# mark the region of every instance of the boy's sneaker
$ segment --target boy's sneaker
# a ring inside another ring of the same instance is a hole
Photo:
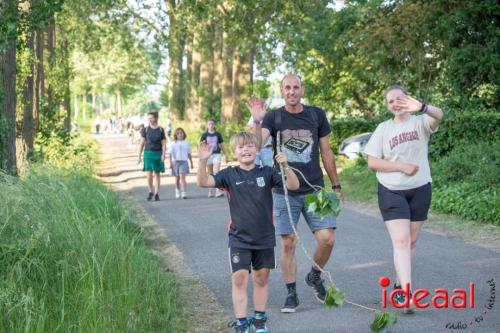
[[[250,332],[248,322],[244,323],[238,320],[236,320],[234,321],[229,323],[228,326],[233,328],[233,333],[248,333]]]
[[[215,196],[216,198],[221,197],[225,194],[224,193],[218,189],[217,189],[215,193]]]
[[[208,198],[210,198],[214,196],[212,189],[209,189],[208,192]]]
[[[153,198],[154,194],[151,192],[149,192],[147,199],[147,201],[151,201]]]
[[[187,199],[187,195],[186,192],[181,192],[181,195],[182,199]]]
[[[306,284],[311,287],[314,291],[315,296],[318,301],[322,303],[324,303],[324,302],[326,295],[326,290],[324,286],[323,280],[320,275],[317,275],[311,272],[310,272],[306,275],[305,280]]]
[[[254,330],[255,333],[268,333],[267,326],[266,328],[267,317],[266,315],[258,314],[256,314],[254,318],[250,319],[251,326]]]
[[[175,198],[180,198],[181,193],[180,193],[179,189],[176,188],[175,191]]]
[[[285,303],[281,310],[282,313],[294,313],[299,304],[299,300],[296,291],[289,291],[285,301]]]

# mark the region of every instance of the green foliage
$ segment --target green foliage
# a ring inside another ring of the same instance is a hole
[[[500,113],[479,111],[459,112],[446,111],[445,116],[437,133],[433,134],[430,141],[429,152],[431,160],[436,160],[446,155],[456,147],[466,144],[472,144],[478,142],[491,142],[500,139]],[[361,118],[346,118],[334,119],[329,122],[332,130],[330,137],[331,146],[337,152],[341,141],[351,136],[366,132],[370,132],[374,131],[379,123],[389,118],[391,116],[387,113],[384,117],[376,117],[371,119]]]
[[[500,180],[499,166],[500,162],[500,140],[492,142],[484,142],[476,144],[464,143],[458,146],[449,154],[431,164],[434,183],[432,206],[437,209],[473,220],[482,221],[500,225],[500,209],[498,205],[500,198],[499,184]]]
[[[342,118],[335,118],[330,121],[331,132],[330,137],[330,144],[336,153],[342,141],[347,138],[351,136],[367,132],[373,132],[376,128],[379,123],[389,118],[389,113],[384,117],[379,117],[370,119],[358,117]]]
[[[478,189],[475,184],[467,183],[450,183],[439,187],[436,186],[433,191],[432,207],[446,213],[450,213],[468,219],[494,224],[500,226],[500,209],[498,203],[500,200],[500,191],[498,188]]]
[[[39,145],[34,159],[42,162],[47,166],[53,167],[57,169],[72,170],[77,170],[81,173],[90,174],[95,171],[94,169],[97,156],[97,145],[94,139],[89,134],[73,134],[70,139],[66,141],[58,135],[54,135],[39,141]]]
[[[374,319],[371,325],[370,326],[371,331],[375,333],[382,333],[386,332],[389,327],[395,325],[397,322],[397,315],[394,313],[390,313],[383,311],[378,311],[374,313]]]
[[[330,286],[327,291],[327,292],[324,303],[326,308],[331,309],[329,308],[335,307],[339,307],[343,304],[345,297],[344,293],[334,286]]]
[[[471,111],[463,113],[451,112],[446,112],[445,117],[440,125],[439,131],[431,136],[431,142],[429,148],[429,154],[432,160],[436,160],[450,153],[456,147],[482,142],[493,142],[500,139],[500,113],[496,112],[490,112]]]
[[[186,332],[186,327],[178,284],[174,275],[169,271],[162,271],[157,259],[150,252],[139,230],[133,225],[131,213],[121,204],[118,196],[89,174],[79,172],[80,164],[68,165],[68,170],[56,169],[53,164],[33,166],[25,179],[19,179],[0,174],[0,260],[0,331],[7,332],[20,330],[27,332],[68,332],[72,331],[91,332]],[[75,154],[90,154],[78,142],[75,147],[67,147]]]
[[[266,80],[254,80],[253,84],[252,89],[251,95],[258,97],[262,99],[266,99],[270,97],[270,93],[271,83]]]
[[[328,192],[324,188],[312,194],[308,194],[305,199],[305,204],[308,208],[308,212],[311,212],[323,218],[328,215],[333,214],[334,216],[338,216],[342,207],[342,204],[340,200],[339,194],[335,192]]]

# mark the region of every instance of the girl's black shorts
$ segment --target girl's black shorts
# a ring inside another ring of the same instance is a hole
[[[391,190],[379,183],[378,186],[378,198],[379,208],[384,221],[399,219],[407,219],[411,221],[422,221],[426,220],[430,206],[432,193],[431,182],[416,188],[405,190]]]

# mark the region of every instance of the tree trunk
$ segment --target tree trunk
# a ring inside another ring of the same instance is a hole
[[[44,81],[43,58],[43,32],[39,31],[33,32],[34,38],[34,49],[35,61],[33,73],[34,88],[33,99],[33,124],[35,133],[37,133],[39,128],[39,121],[41,102],[42,104],[41,98],[45,95],[44,86]]]
[[[169,20],[169,37],[168,46],[169,58],[168,81],[168,90],[169,112],[173,113],[181,119],[184,119],[185,113],[185,100],[181,77],[183,71],[182,68],[185,39],[181,24],[183,23],[177,20],[177,5],[174,0],[167,1]]]
[[[223,35],[222,55],[223,67],[222,73],[221,92],[221,104],[222,108],[221,113],[221,123],[226,123],[231,120],[232,108],[232,101],[233,95],[232,91],[233,69],[233,47],[228,33],[224,30]]]
[[[250,63],[253,55],[251,50],[244,54],[236,52],[233,63],[233,82],[232,89],[233,95],[232,102],[231,115],[228,120],[232,122],[239,123],[243,122],[243,108],[245,104],[247,93],[246,93],[250,87],[251,78],[250,77]]]
[[[14,45],[7,48],[4,52],[0,52],[1,67],[0,78],[0,82],[2,86],[3,95],[2,102],[2,125],[1,123],[2,137],[1,168],[8,173],[14,175],[17,173],[16,158],[16,77],[16,47],[14,41]],[[10,1],[15,3],[17,1]]]
[[[199,107],[199,103],[198,90],[200,82],[200,62],[201,56],[199,50],[200,47],[199,42],[199,35],[195,31],[193,38],[192,64],[191,71],[191,97],[190,95],[191,103],[191,112],[188,116],[188,119],[198,128],[200,124],[200,119],[201,111]]]
[[[55,25],[52,17],[51,22],[46,29],[46,48],[48,55],[48,64],[50,69],[54,68],[56,59],[55,52],[55,37],[56,39]],[[46,92],[47,94],[46,99],[49,106],[53,108],[53,103],[54,93],[49,81],[47,80],[45,84]]]
[[[74,114],[74,121],[77,122],[78,122],[79,112],[78,101],[78,97],[75,93],[75,95],[73,95]]]
[[[214,70],[213,87],[213,93],[215,96],[219,96],[219,105],[217,105],[217,109],[221,109],[220,99],[222,87],[222,83],[224,72],[223,70],[224,66],[222,45],[223,47],[223,33],[222,26],[216,22],[215,26],[214,39],[214,47],[213,66]]]
[[[193,38],[192,34],[187,37],[186,48],[186,55],[187,65],[185,75],[186,75],[185,80],[184,93],[185,103],[184,101],[185,109],[185,114],[189,119],[189,115],[192,113],[191,94],[192,78],[193,46]]]
[[[97,107],[97,94],[95,90],[93,90],[92,93],[92,118],[94,118],[99,115],[100,112],[99,111]]]
[[[34,90],[34,79],[33,74],[36,68],[34,62],[30,60],[29,67],[31,72],[27,77],[25,82],[23,91],[24,105],[24,111],[22,117],[21,128],[20,133],[17,133],[17,142],[16,146],[17,160],[17,165],[20,167],[30,160],[33,153],[34,139],[35,135],[34,131],[33,118]],[[34,50],[34,34],[29,32],[27,39],[27,52],[32,54]]]
[[[84,95],[82,97],[82,120],[85,121],[86,121],[87,117],[87,107],[86,109],[87,101],[87,96],[85,92]]]
[[[213,104],[213,79],[214,75],[213,60],[213,29],[209,24],[203,29],[201,46],[202,44],[204,46],[201,52],[200,81],[200,85],[198,89],[199,93],[199,109],[204,117],[214,118],[212,102]]]
[[[121,117],[123,113],[122,102],[120,90],[116,89],[118,90],[115,90],[116,101],[116,105],[118,117]]]

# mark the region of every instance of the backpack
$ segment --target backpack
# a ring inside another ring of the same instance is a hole
[[[280,143],[283,144],[282,139],[281,133],[282,127],[282,116],[284,111],[284,107],[282,107],[272,112],[275,112],[275,133],[276,134],[272,135],[273,139],[273,160],[276,167],[277,163],[275,158],[277,153],[277,139],[276,141],[277,131],[281,132],[280,133]],[[312,109],[308,109],[308,113],[312,111],[311,116],[316,126],[316,129],[319,130],[319,123],[316,111]]]

